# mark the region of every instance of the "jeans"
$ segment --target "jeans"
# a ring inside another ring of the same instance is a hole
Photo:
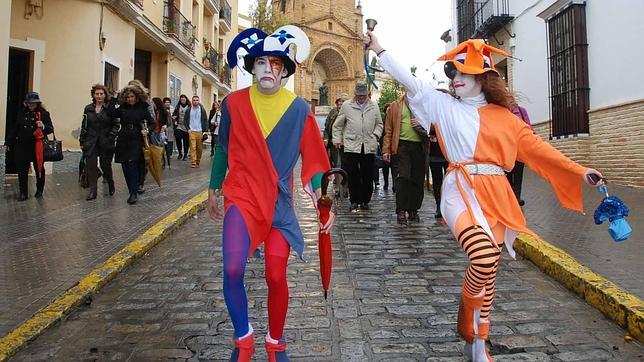
[[[138,190],[140,173],[141,168],[140,166],[141,162],[135,161],[128,161],[121,164],[122,166],[124,176],[127,184],[128,190],[130,195],[136,194]]]

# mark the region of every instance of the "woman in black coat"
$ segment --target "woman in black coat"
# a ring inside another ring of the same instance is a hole
[[[186,160],[189,148],[189,140],[188,125],[185,124],[185,112],[189,112],[190,108],[190,102],[187,96],[182,94],[179,99],[179,101],[175,108],[172,116],[174,131],[176,145],[179,153],[178,160]]]
[[[44,167],[40,173],[36,162],[36,139],[34,133],[39,127],[42,131],[43,135],[45,136],[54,132],[53,126],[49,112],[43,107],[38,93],[30,91],[27,95],[24,103],[25,107],[19,111],[16,121],[11,129],[8,130],[7,139],[7,147],[13,151],[18,172],[19,186],[20,193],[18,201],[25,201],[28,197],[28,174],[30,163],[33,163],[36,179],[37,190],[35,197],[42,197],[45,181],[45,176]]]
[[[137,192],[139,187],[140,169],[143,165],[144,160],[143,155],[143,137],[147,137],[147,129],[153,129],[155,121],[153,117],[148,110],[147,96],[142,92],[140,87],[132,86],[128,86],[121,91],[118,98],[119,107],[115,109],[111,109],[107,112],[113,117],[120,118],[121,129],[118,134],[115,153],[115,162],[121,163],[124,175],[128,186],[129,194],[128,203],[132,204],[136,203],[138,199]]]
[[[108,184],[109,191],[109,195],[113,195],[115,191],[115,187],[111,165],[115,147],[115,140],[120,127],[118,118],[113,118],[108,114],[107,103],[110,99],[108,91],[106,87],[100,84],[96,84],[91,89],[91,94],[93,102],[87,105],[84,110],[80,136],[79,140],[86,164],[86,169],[90,191],[86,199],[91,201],[97,197],[97,189],[98,169],[97,158],[100,158],[100,166],[104,177]]]

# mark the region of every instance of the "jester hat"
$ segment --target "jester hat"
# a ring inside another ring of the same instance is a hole
[[[243,31],[234,38],[227,52],[227,58],[229,66],[233,68],[238,65],[238,60],[243,59],[243,69],[251,73],[255,59],[264,56],[278,56],[283,60],[288,73],[286,77],[288,77],[294,73],[297,65],[303,62],[308,57],[310,50],[310,42],[308,36],[298,27],[291,25],[286,25],[279,28],[272,34],[268,34],[256,28],[250,28]]]
[[[491,56],[493,52],[505,57],[510,55],[504,51],[486,44],[483,39],[468,39],[458,45],[453,49],[438,58],[438,60],[447,61],[445,65],[445,72],[448,77],[452,79],[456,71],[466,74],[476,75],[488,72],[493,72],[498,73],[494,66],[494,62]]]

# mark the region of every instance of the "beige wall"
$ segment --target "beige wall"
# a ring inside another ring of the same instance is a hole
[[[113,13],[105,6],[103,24],[103,31],[106,35],[106,43],[103,51],[101,55],[103,61],[95,66],[96,72],[92,82],[104,83],[104,62],[106,61],[118,67],[119,67],[119,88],[125,87],[129,81],[133,79],[134,75],[134,55],[135,33],[134,28],[117,15]],[[95,50],[99,50],[97,46]]]
[[[58,140],[62,138],[64,149],[78,149],[78,141],[73,137],[79,127],[83,107],[91,101],[89,91],[92,84],[103,81],[104,59],[120,67],[120,83],[122,87],[132,75],[131,59],[133,56],[134,30],[114,14],[106,7],[104,11],[104,31],[107,35],[106,51],[102,54],[98,46],[100,14],[100,4],[83,1],[67,1],[48,7],[43,18],[39,19],[33,15],[29,20],[23,18],[24,2],[14,1],[12,7],[11,20],[11,38],[14,43],[22,43],[29,38],[41,41],[44,45],[45,55],[42,62],[40,75],[35,75],[34,83],[40,82],[39,91],[46,107],[50,111]],[[84,16],[70,16],[81,12]]]
[[[144,13],[145,17],[149,19],[153,23],[160,29],[163,30],[163,20],[164,0],[144,0]]]
[[[585,166],[598,169],[609,181],[617,184],[644,187],[644,144],[641,137],[644,133],[644,99],[638,101],[590,111],[589,116],[590,136],[549,140],[551,144],[569,157]],[[549,135],[548,122],[534,126],[535,131],[544,139],[548,141]]]
[[[168,82],[168,70],[169,68],[167,62],[169,63],[167,53],[153,53],[152,62],[151,77],[151,81],[150,92],[152,97],[158,97],[162,98],[169,95]]]
[[[77,29],[97,29],[100,7],[84,2],[64,2],[57,6],[47,8],[47,12],[41,20],[34,16],[29,19],[23,18],[24,6],[23,1],[13,1],[12,10],[11,39],[23,41],[29,37],[43,41],[45,45],[45,56],[40,77],[40,94],[46,108],[50,111],[57,137],[63,140],[63,147],[78,148],[78,143],[72,139],[72,129],[78,128],[83,105],[88,103],[88,86],[95,77],[97,67],[80,66],[80,64],[95,64],[99,63],[98,54],[94,49],[98,47],[97,42],[97,30],[78,32]],[[83,17],[69,16],[77,11],[88,15]],[[82,48],[77,44],[88,44]],[[69,59],[76,59],[73,64]],[[70,43],[69,39],[76,39]],[[76,8],[73,13],[72,7]]]
[[[144,0],[144,18],[129,18],[127,13],[122,14],[126,19],[114,13],[111,7],[104,6],[103,31],[107,37],[104,51],[99,50],[99,28],[101,9],[99,2],[83,0],[68,0],[56,2],[54,6],[48,6],[42,19],[33,16],[29,19],[24,19],[24,1],[0,0],[0,44],[10,43],[15,46],[34,51],[33,78],[30,88],[40,92],[46,106],[51,113],[57,137],[62,140],[65,149],[78,149],[78,142],[74,137],[78,132],[83,107],[90,102],[89,89],[93,83],[103,83],[105,61],[119,67],[119,88],[124,87],[134,74],[134,50],[141,34],[147,34],[140,45],[153,51],[150,88],[152,96],[168,96],[168,78],[171,73],[182,80],[182,93],[191,97],[194,93],[200,96],[205,106],[212,102],[214,91],[225,96],[226,91],[197,77],[197,92],[192,91],[192,82],[195,71],[182,62],[179,57],[170,55],[163,40],[157,34],[155,40],[146,38],[152,34],[147,30],[136,31],[149,20],[162,32],[163,26],[163,0]],[[196,61],[201,64],[201,58],[204,36],[213,38],[213,44],[218,44],[217,39],[223,38],[226,48],[236,33],[237,19],[232,17],[232,31],[222,36],[213,30],[219,23],[218,13],[209,19],[204,19],[204,0],[182,0],[181,12],[197,26],[197,42],[195,50]],[[0,84],[6,84],[8,56],[8,46],[0,46]],[[0,116],[4,115],[6,108],[6,87],[0,90]],[[229,1],[233,14],[237,14],[237,1]],[[4,139],[5,130],[3,125],[0,129],[0,139]]]
[[[174,61],[169,62],[169,72],[175,76],[181,79],[182,85],[181,93],[187,95],[189,99],[195,94],[202,96],[201,91],[201,80],[199,76],[197,76],[197,80],[198,88],[196,94],[193,90],[192,83],[194,72],[190,68],[181,62],[177,59],[172,60]]]
[[[0,1],[0,119],[3,123],[0,127],[0,142],[4,143],[6,132],[6,114],[7,86],[9,45],[8,47],[10,36],[11,12],[12,0],[7,0],[5,1]]]

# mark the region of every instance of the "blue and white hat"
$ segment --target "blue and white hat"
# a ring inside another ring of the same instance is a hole
[[[238,65],[240,59],[243,59],[243,68],[247,71],[251,73],[255,58],[263,56],[277,56],[283,59],[288,72],[287,77],[294,73],[297,65],[305,61],[309,54],[310,50],[310,42],[308,36],[299,28],[293,25],[286,25],[279,28],[273,33],[269,35],[256,28],[250,28],[243,31],[234,38],[227,52],[227,58],[229,66],[233,68]]]

